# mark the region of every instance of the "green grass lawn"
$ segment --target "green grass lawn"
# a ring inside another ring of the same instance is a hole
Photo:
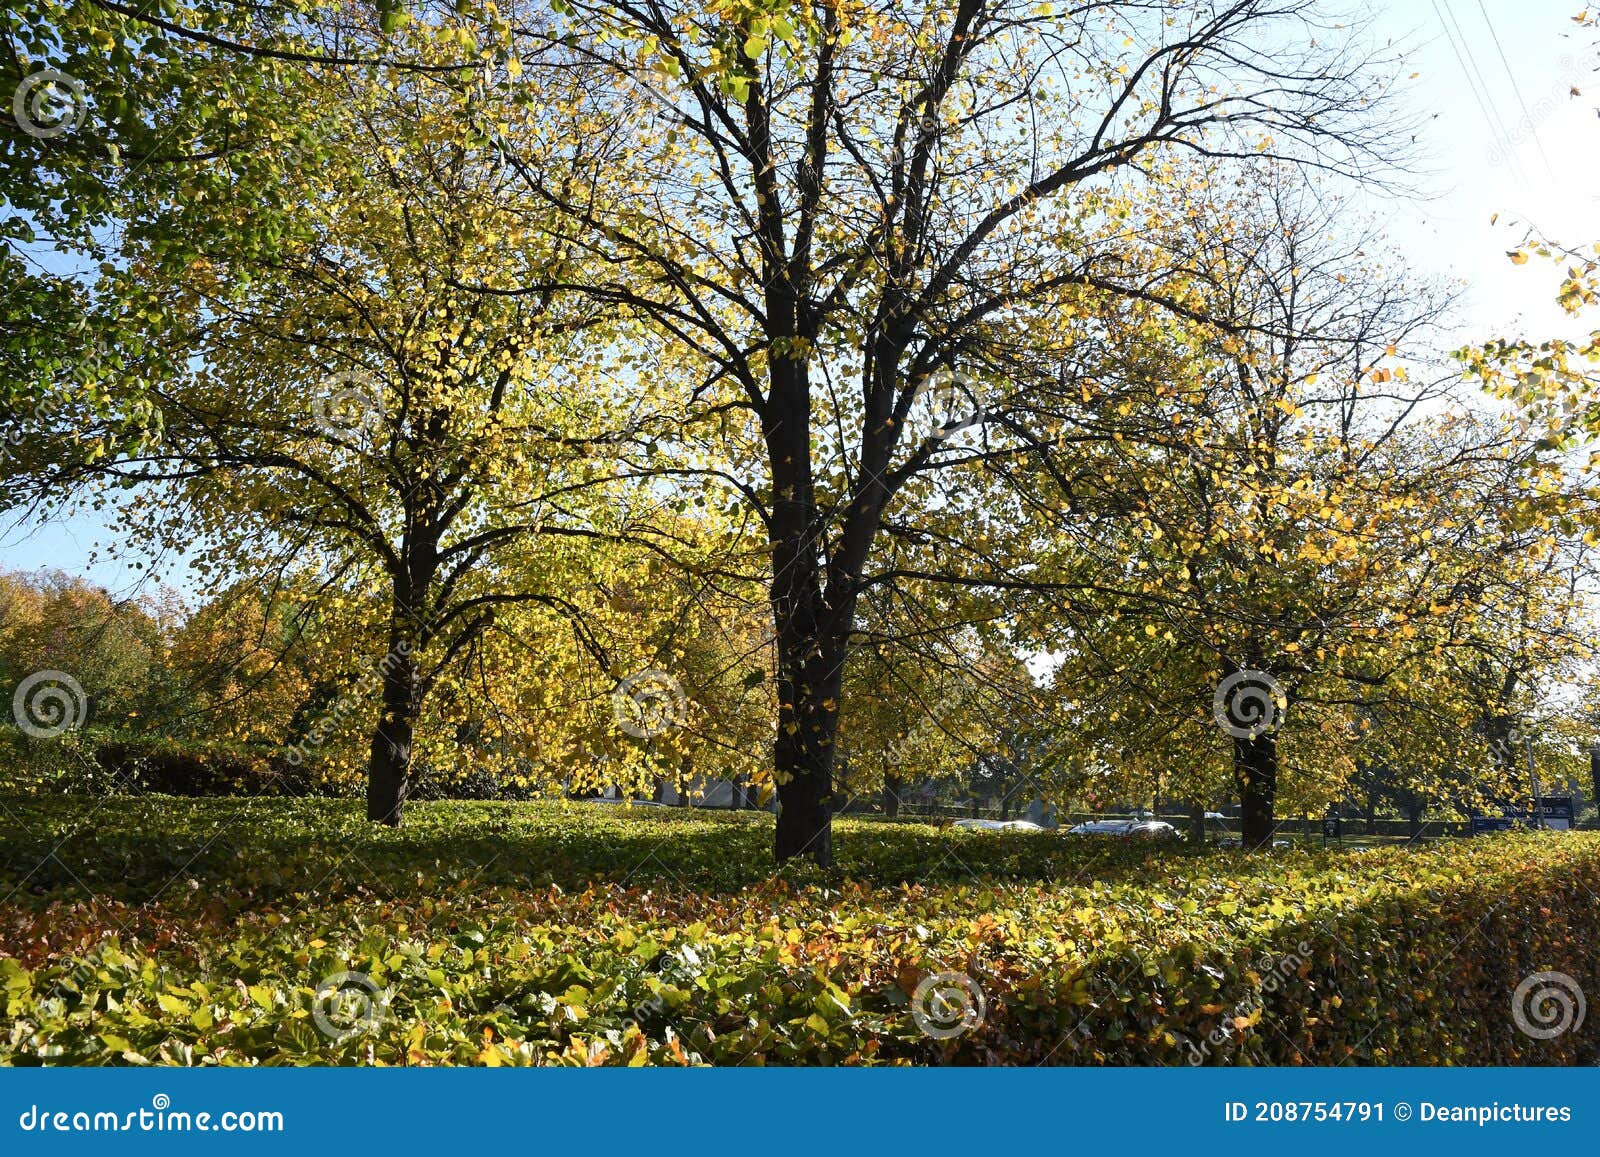
[[[0,877],[31,890],[59,888],[144,899],[193,879],[229,883],[258,897],[305,890],[329,897],[355,891],[382,896],[437,892],[467,880],[474,884],[575,889],[599,882],[723,892],[759,884],[778,874],[772,857],[773,817],[768,813],[628,807],[575,802],[513,803],[462,801],[413,803],[399,831],[368,823],[355,801],[319,799],[179,799],[162,797],[61,800],[50,797],[7,801],[0,813]],[[795,864],[783,876],[815,883],[849,880],[883,884],[972,880],[1076,878],[1087,862],[1141,863],[1152,851],[1147,845],[1127,850],[1052,834],[942,831],[930,825],[844,818],[836,821],[837,867],[829,873]]]
[[[0,971],[11,1029],[0,1041],[0,1060],[15,1063],[313,1064],[318,1063],[1182,1063],[1219,1023],[1229,1027],[1214,1056],[1265,1062],[1414,1059],[1498,1060],[1520,1045],[1482,1017],[1426,1043],[1399,1011],[1425,998],[1504,1010],[1506,980],[1521,967],[1559,967],[1490,954],[1445,967],[1445,952],[1485,934],[1532,952],[1543,932],[1481,921],[1509,898],[1544,905],[1547,932],[1571,911],[1594,913],[1590,888],[1600,888],[1600,837],[1522,836],[1354,852],[1293,849],[1258,855],[1082,840],[1055,833],[980,833],[849,818],[837,822],[837,868],[771,865],[771,816],[578,804],[422,803],[398,832],[368,824],[353,801],[56,797],[0,800]],[[939,973],[969,975],[985,996],[981,1022],[949,1038],[928,1035],[912,1013],[918,984]],[[1234,1025],[1241,1001],[1255,1001],[1258,1024]]]

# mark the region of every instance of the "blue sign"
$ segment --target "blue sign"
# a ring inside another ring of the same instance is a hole
[[[1473,814],[1470,818],[1472,834],[1507,831],[1520,827],[1531,827],[1562,831],[1570,830],[1574,822],[1574,802],[1572,796],[1548,796],[1540,798],[1537,811],[1522,809],[1505,809],[1498,815]]]
[[[1573,826],[1575,818],[1574,799],[1570,796],[1547,796],[1540,799],[1539,808],[1544,827],[1553,830],[1570,830]]]

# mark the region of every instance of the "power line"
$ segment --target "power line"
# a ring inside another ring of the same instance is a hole
[[[1474,62],[1470,63],[1471,55],[1452,13],[1447,18],[1448,0],[1444,9],[1440,7],[1441,0],[1432,0],[1437,16],[1484,118],[1484,127],[1498,145],[1503,141],[1509,145],[1508,135],[1495,114],[1485,86]],[[1506,161],[1516,173],[1519,180],[1526,183],[1526,176],[1521,172],[1512,150],[1507,148],[1505,154]]]
[[[1555,175],[1549,159],[1543,148],[1533,117],[1507,58],[1503,45],[1490,17],[1483,0],[1478,0],[1478,6],[1495,46],[1505,72],[1524,116],[1524,122],[1527,126],[1547,171],[1553,177]]]
[[[1477,64],[1475,55],[1462,27],[1454,13],[1450,0],[1441,0],[1445,14],[1454,29],[1462,51],[1486,103],[1490,114],[1498,131],[1500,140],[1509,145],[1511,141],[1511,133],[1499,114],[1498,103],[1494,100],[1492,91],[1481,68]]]

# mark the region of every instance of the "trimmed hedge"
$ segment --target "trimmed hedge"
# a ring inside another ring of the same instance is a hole
[[[87,731],[50,739],[31,739],[14,728],[0,729],[0,788],[16,794],[63,793],[95,795],[155,793],[190,797],[207,796],[305,795],[321,793],[312,770],[291,762],[283,749],[246,747],[199,741]]]
[[[914,825],[843,821],[837,838],[845,869],[767,875],[755,850],[770,838],[770,818],[661,815],[573,805],[422,805],[402,832],[363,828],[345,805],[279,800],[225,808],[172,801],[98,824],[93,803],[27,809],[6,837],[0,891],[22,883],[22,902],[0,910],[0,981],[12,1030],[0,1043],[0,1060],[16,1063],[399,1063],[1520,1064],[1593,1062],[1598,1044],[1594,1019],[1544,1040],[1519,1030],[1511,998],[1530,974],[1560,971],[1592,996],[1600,991],[1600,837],[1530,833],[1368,852],[1195,853],[1147,846],[1110,848],[1048,833],[940,833]],[[985,1001],[982,1023],[943,1040],[925,1035],[912,1012],[913,993],[938,973],[967,974]],[[340,972],[370,977],[371,1023],[346,1038],[318,1030],[319,984]],[[27,876],[37,845],[70,830],[70,861]],[[176,848],[158,864],[137,854],[158,845]],[[187,846],[209,832],[202,854]]]
[[[19,794],[139,795],[153,793],[188,797],[321,796],[358,794],[359,789],[330,783],[317,752],[295,761],[288,747],[234,744],[90,730],[45,740],[31,739],[15,728],[0,726],[0,793]],[[424,766],[414,767],[411,799],[511,800],[520,802],[539,797],[539,791],[481,763],[443,783]]]

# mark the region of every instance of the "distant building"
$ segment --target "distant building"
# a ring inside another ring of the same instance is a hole
[[[757,791],[741,779],[699,776],[690,778],[681,790],[677,784],[662,777],[656,780],[652,801],[666,806],[731,810],[760,810],[763,806],[759,801]],[[606,788],[600,794],[604,799],[624,799],[619,788],[613,785]],[[766,810],[776,810],[774,803],[767,805]]]

